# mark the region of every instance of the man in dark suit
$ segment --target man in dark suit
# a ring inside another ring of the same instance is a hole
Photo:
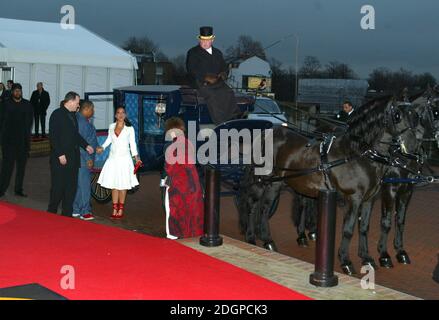
[[[187,52],[186,66],[189,77],[193,87],[197,89],[199,93],[206,101],[210,116],[213,122],[217,125],[231,119],[238,117],[241,113],[237,105],[233,91],[226,83],[228,69],[220,50],[212,46],[214,40],[213,27],[200,27],[199,44],[192,48]]]
[[[51,116],[49,122],[49,135],[51,147],[50,161],[51,173],[51,184],[50,199],[48,208],[48,212],[57,213],[58,206],[62,201],[62,215],[72,217],[73,203],[76,195],[78,175],[80,166],[80,147],[84,148],[89,154],[93,154],[94,150],[79,133],[76,113],[79,107],[80,98],[78,94],[74,92],[68,92],[61,104],[60,108],[54,111]]]
[[[42,138],[46,137],[45,128],[47,110],[50,104],[50,96],[48,92],[44,90],[42,82],[37,82],[37,89],[32,94],[30,101],[32,103],[34,110],[34,114],[35,136],[38,137],[39,135],[39,124],[41,123]]]
[[[6,90],[3,91],[2,96],[2,101],[5,102],[11,98],[12,92],[12,86],[14,85],[14,81],[12,80],[8,80],[7,82],[7,86]]]
[[[343,122],[347,122],[351,114],[353,113],[354,109],[351,102],[349,101],[345,101],[343,104],[343,110],[340,111],[336,116],[336,120]]]
[[[2,140],[2,150],[3,156],[0,177],[0,197],[3,197],[9,186],[14,166],[16,165],[15,196],[27,197],[23,191],[23,184],[26,164],[30,149],[30,145],[32,121],[32,106],[29,101],[22,98],[22,86],[16,82],[11,89],[11,97],[3,103],[0,119],[2,132],[1,136]]]

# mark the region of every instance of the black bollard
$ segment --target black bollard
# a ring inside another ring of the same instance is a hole
[[[219,235],[219,229],[220,195],[220,172],[211,167],[207,166],[205,170],[205,188],[204,211],[205,209],[204,218],[204,235],[200,239],[200,245],[208,247],[212,247],[221,246],[223,243],[223,239]]]
[[[315,272],[310,275],[310,283],[319,287],[332,287],[338,285],[338,277],[334,273],[334,257],[336,221],[336,199],[337,193],[333,190],[320,190],[318,201],[318,215],[317,236],[315,262]]]

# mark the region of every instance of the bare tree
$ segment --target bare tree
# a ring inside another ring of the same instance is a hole
[[[135,54],[154,54],[155,58],[160,61],[168,61],[168,57],[160,50],[159,45],[154,42],[146,36],[144,36],[139,38],[135,37],[131,37],[124,42],[123,49],[128,50]]]
[[[337,62],[339,61],[330,61],[326,66],[326,73],[328,78],[339,79],[353,79],[357,78],[356,74],[355,73],[350,67],[348,64]]]
[[[299,71],[301,77],[304,78],[319,78],[321,75],[321,67],[322,67],[320,62],[319,59],[313,56],[306,56],[304,60],[303,64],[300,70]]]
[[[373,70],[368,79],[370,88],[378,91],[393,92],[393,93],[398,92],[407,87],[410,91],[422,89],[426,88],[429,84],[433,87],[436,83],[436,80],[434,76],[429,73],[424,73],[419,75],[415,75],[410,71],[406,70],[402,68],[396,71],[392,71],[386,68],[378,68]]]
[[[251,36],[241,35],[238,39],[236,45],[228,47],[226,51],[226,59],[235,59],[240,58],[245,59],[249,58],[253,56],[257,56],[262,59],[266,60],[266,55],[262,45],[259,41],[254,40]]]

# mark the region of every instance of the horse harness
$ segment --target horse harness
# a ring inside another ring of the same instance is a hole
[[[274,167],[273,169],[276,170],[288,172],[294,172],[284,176],[279,177],[275,177],[265,178],[259,177],[258,182],[262,183],[267,182],[269,183],[282,181],[287,180],[292,178],[296,178],[320,172],[323,174],[325,181],[325,185],[329,190],[333,189],[329,172],[332,168],[337,167],[346,163],[352,160],[354,158],[348,158],[331,161],[328,160],[328,155],[331,149],[333,143],[336,138],[336,136],[332,134],[323,134],[323,141],[321,141],[319,148],[321,164],[318,167],[305,169],[295,169]],[[311,147],[317,139],[312,139],[305,147]]]

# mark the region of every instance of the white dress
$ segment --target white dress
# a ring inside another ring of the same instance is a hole
[[[140,184],[139,183],[136,176],[134,173],[133,157],[138,155],[135,139],[135,132],[133,127],[124,126],[118,137],[115,133],[116,122],[109,126],[108,136],[105,142],[102,146],[104,150],[111,144],[110,154],[103,167],[98,180],[98,184],[107,189],[125,190],[129,190]]]

